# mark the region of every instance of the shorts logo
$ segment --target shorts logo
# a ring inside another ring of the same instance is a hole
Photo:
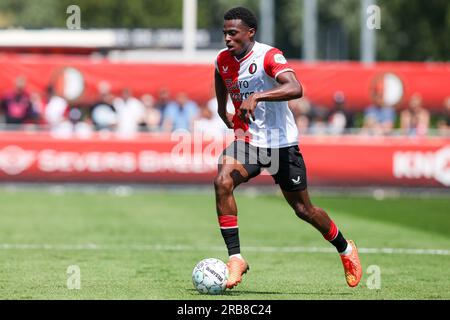
[[[296,185],[297,185],[301,183],[301,179],[299,175],[297,178],[298,179],[291,179],[291,180],[295,186]]]
[[[252,63],[249,68],[249,72],[250,74],[254,74],[257,70],[257,66],[256,63]]]

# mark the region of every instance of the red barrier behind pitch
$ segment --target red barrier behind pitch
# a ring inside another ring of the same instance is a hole
[[[212,184],[217,168],[216,163],[218,156],[231,139],[225,141],[200,140],[189,135],[174,137],[156,134],[141,136],[131,140],[122,140],[117,138],[97,136],[87,139],[56,139],[44,133],[4,133],[0,133],[0,181],[84,182],[153,183],[201,183]],[[425,138],[419,139],[397,138],[373,138],[353,136],[339,137],[307,137],[301,137],[300,146],[307,165],[309,184],[313,185],[360,186],[397,186],[450,187],[450,138]],[[271,184],[273,179],[266,175],[255,179],[252,183],[259,184]]]

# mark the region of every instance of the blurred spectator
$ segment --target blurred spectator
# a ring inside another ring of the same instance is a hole
[[[30,94],[30,99],[32,106],[33,109],[36,114],[41,115],[44,113],[44,104],[42,100],[42,98],[39,92],[38,92],[35,91]]]
[[[331,111],[328,116],[328,129],[329,133],[334,134],[344,134],[346,130],[352,128],[354,124],[353,123],[353,114],[346,110],[345,99],[343,92],[337,91],[334,96],[334,107]]]
[[[448,136],[450,135],[450,97],[448,97],[444,102],[444,111],[440,118],[439,119],[437,124],[439,132],[441,135]]]
[[[220,116],[219,117],[217,99],[215,93],[215,89],[213,85],[210,92],[211,96],[211,97],[206,106],[211,112],[211,115],[212,119],[216,126],[217,126],[222,130],[224,135],[227,129],[227,127]],[[228,113],[233,114],[235,113],[235,109],[233,104],[230,98],[227,99],[227,104],[226,108]],[[207,112],[203,112],[203,116],[205,116]]]
[[[298,130],[300,134],[307,134],[309,129],[309,124],[310,122],[308,116],[312,110],[311,105],[309,101],[306,97],[302,97],[304,98],[296,99],[288,101],[288,105],[290,109],[293,114]]]
[[[400,128],[402,133],[408,135],[416,135],[423,136],[427,134],[429,127],[430,119],[430,115],[428,111],[423,108],[423,104],[422,97],[418,94],[414,94],[411,98],[409,103],[409,107],[401,112],[400,117]]]
[[[194,123],[194,131],[203,133],[206,137],[211,138],[216,138],[223,137],[226,133],[227,128],[223,121],[219,116],[215,116],[213,112],[210,107],[207,105],[200,108],[200,114],[198,119]]]
[[[362,133],[366,134],[381,135],[386,135],[391,133],[393,129],[396,115],[393,107],[385,105],[383,97],[381,95],[377,95],[374,99],[374,104],[369,106],[365,111],[364,118],[364,122],[363,126]]]
[[[163,115],[164,115],[166,108],[170,103],[171,102],[170,97],[170,93],[168,89],[164,87],[159,90],[159,91],[157,100],[155,104],[155,108],[159,110],[162,116]],[[161,117],[159,126],[162,127],[163,119],[163,117]]]
[[[8,124],[22,124],[32,122],[38,119],[39,115],[38,110],[34,109],[29,95],[25,88],[26,86],[26,81],[24,77],[17,77],[15,84],[15,88],[12,92],[7,94],[2,101],[1,105],[5,118],[5,122]]]
[[[163,123],[162,127],[164,131],[168,132],[180,129],[186,130],[190,131],[193,125],[193,122],[199,114],[199,110],[198,105],[194,102],[188,99],[187,93],[179,93],[177,96],[176,101],[169,103],[166,107],[163,116]]]
[[[109,87],[105,84],[99,84],[99,97],[98,101],[93,104],[90,109],[89,114],[94,126],[96,130],[104,130],[111,131],[115,129],[117,122],[117,117],[116,110],[113,105],[114,96],[109,92]]]
[[[141,100],[145,108],[145,115],[143,124],[146,130],[153,131],[157,131],[160,129],[160,125],[162,116],[160,110],[155,107],[155,99],[150,94],[146,94],[141,97]]]
[[[142,102],[138,99],[134,97],[129,89],[124,89],[122,92],[122,96],[115,99],[113,104],[115,109],[117,113],[117,133],[122,137],[132,137],[139,131],[139,127],[141,123],[145,121],[145,117],[146,111],[144,106]]]
[[[63,126],[67,126],[69,111],[69,106],[66,100],[56,94],[53,86],[49,86],[47,89],[47,103],[44,108],[44,117],[45,122],[49,125],[51,130],[58,130],[58,127]]]
[[[83,115],[83,114],[80,108],[76,107],[72,107],[69,112],[68,117],[70,121],[74,124],[78,123],[78,122],[82,121]]]
[[[84,115],[80,107],[72,107],[69,112],[69,116],[68,116],[70,121],[73,125],[73,131],[77,138],[86,139],[90,138],[91,137],[94,130],[89,120],[84,120]]]
[[[310,133],[314,135],[320,135],[327,134],[328,132],[327,115],[327,111],[324,107],[316,106],[312,105],[312,107],[310,113],[310,119],[311,117],[309,132]]]

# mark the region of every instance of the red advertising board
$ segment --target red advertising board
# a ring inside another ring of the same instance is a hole
[[[10,133],[2,132],[0,136],[0,181],[53,182],[175,183],[212,183],[217,169],[217,157],[233,137],[223,140],[204,140],[188,135],[173,136],[158,134],[146,134],[133,139],[125,140],[110,136],[97,135],[88,139],[58,139],[44,133],[30,133],[22,132]],[[450,138],[426,138],[414,139],[395,137],[369,137],[355,136],[335,137],[303,136],[300,141],[300,148],[307,165],[309,184],[327,186],[395,186],[450,187]],[[270,176],[262,175],[251,182],[257,184],[273,184]]]
[[[74,99],[74,103],[91,103],[97,98],[99,82],[108,82],[114,94],[119,94],[123,88],[130,88],[137,97],[147,93],[156,95],[162,87],[168,88],[173,95],[179,92],[185,92],[194,100],[202,104],[211,99],[214,67],[214,61],[209,64],[131,63],[114,62],[104,59],[91,59],[84,57],[57,55],[52,56],[38,55],[19,56],[15,55],[0,55],[0,95],[13,88],[16,77],[23,76],[27,78],[29,90],[43,93],[49,84],[55,84],[58,93]],[[341,91],[345,94],[348,109],[361,111],[371,104],[374,93],[381,94],[387,103],[405,107],[413,94],[417,93],[421,94],[426,108],[436,111],[442,111],[445,98],[450,96],[449,86],[450,80],[450,63],[381,62],[370,65],[365,65],[358,62],[328,62],[306,63],[294,60],[290,62],[305,90],[305,94],[313,103],[329,107],[333,104],[333,97],[336,91]]]

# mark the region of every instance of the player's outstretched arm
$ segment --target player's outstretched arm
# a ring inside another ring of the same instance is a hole
[[[294,72],[287,71],[278,75],[277,79],[276,79],[280,86],[274,88],[266,91],[261,92],[257,92],[249,96],[248,99],[244,100],[239,110],[241,118],[249,122],[249,116],[251,116],[253,120],[255,119],[254,112],[258,102],[263,101],[285,101],[294,99],[301,98],[303,94],[302,86],[297,79]]]
[[[215,88],[216,96],[218,104],[218,113],[221,118],[224,122],[228,128],[232,129],[234,125],[233,126],[232,118],[232,114],[227,113],[227,99],[228,94],[227,89],[224,83],[222,78],[217,70],[215,72]]]

